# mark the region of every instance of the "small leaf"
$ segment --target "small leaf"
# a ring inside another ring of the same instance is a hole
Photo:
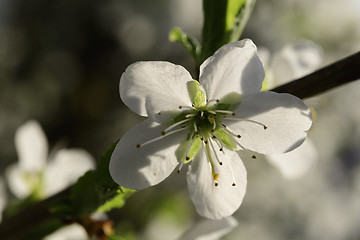
[[[244,0],[245,3],[239,8],[237,13],[235,15],[231,14],[229,14],[229,16],[233,16],[235,17],[231,20],[233,21],[229,20],[229,24],[233,24],[232,25],[229,32],[229,40],[227,41],[231,42],[239,40],[249,18],[251,14],[256,1],[257,0]]]
[[[198,41],[194,38],[183,32],[181,28],[176,27],[172,29],[169,34],[169,40],[172,42],[177,42],[181,43],[184,47],[191,55],[196,63],[197,63],[198,60],[200,55],[201,47]]]
[[[120,208],[125,205],[125,200],[129,197],[135,192],[137,191],[125,188],[121,188],[121,190],[118,190],[117,195],[111,199],[107,201],[96,210],[96,212],[107,212],[113,209],[114,208]]]

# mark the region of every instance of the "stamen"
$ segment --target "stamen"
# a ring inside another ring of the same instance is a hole
[[[260,125],[264,127],[264,129],[265,131],[268,127],[264,124],[254,120],[241,118],[237,118],[227,117],[225,115],[224,119],[229,120],[241,121],[245,121],[253,123]]]
[[[192,106],[179,106],[179,109],[194,109],[194,107]]]
[[[210,144],[216,159],[220,166],[221,165],[223,164],[219,159],[213,144],[212,145],[212,141],[209,139]]]
[[[221,101],[217,99],[211,99],[213,100],[208,100],[206,104],[207,107],[209,103],[214,102],[218,103]]]
[[[170,132],[167,132],[164,134],[163,135],[164,131],[161,132],[161,136],[155,138],[145,142],[141,144],[136,144],[136,148],[138,148],[138,149],[148,144],[152,143],[165,137],[178,132],[185,130],[187,128],[179,128],[181,129],[177,129]]]
[[[253,157],[251,158],[256,159],[256,156],[254,155],[251,156]]]
[[[198,131],[196,123],[194,121],[194,130],[196,135],[200,134],[199,133],[199,131]]]
[[[193,143],[193,139],[194,133],[192,133],[189,139],[189,141],[187,145],[185,154],[181,162],[180,163],[178,170],[178,173],[180,173],[184,163],[186,160],[190,160],[190,158],[188,156],[190,150]]]
[[[207,110],[208,112],[216,116],[216,112],[211,110]]]
[[[214,131],[216,127],[216,122],[214,118],[212,118],[213,120],[212,124],[213,122],[213,126],[212,130]]]
[[[219,174],[215,172],[215,167],[212,159],[211,152],[211,151],[208,144],[205,144],[205,151],[206,149],[205,153],[208,160],[211,166],[211,168],[213,179],[215,182],[215,186],[218,186],[218,184],[217,180],[219,176]]]
[[[215,110],[216,113],[221,113],[230,114],[234,116],[236,114],[232,111],[224,110]]]
[[[185,115],[185,119],[188,118],[189,118],[193,117],[197,115],[197,113],[193,113]]]
[[[233,180],[232,186],[236,186],[236,181],[234,173],[232,166],[230,162],[228,162],[228,163],[230,170]]]
[[[166,133],[170,130],[178,126],[191,120],[190,117],[189,119],[185,119],[175,123],[171,125],[163,131]]]
[[[215,131],[214,133],[213,133],[216,138],[213,138],[214,140],[217,144],[219,148],[219,151],[224,152],[222,153],[226,153],[223,151],[223,146],[221,140],[219,140],[219,138],[217,134],[216,133]]]
[[[201,111],[200,118],[202,120],[204,120],[204,115],[203,117],[204,113],[205,112]]]
[[[225,128],[221,128],[221,131],[234,141],[238,146],[244,150],[246,150],[246,148],[241,145],[234,137],[234,136],[238,136],[236,134],[232,133],[229,129]]]

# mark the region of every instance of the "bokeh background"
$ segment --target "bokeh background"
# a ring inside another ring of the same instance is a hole
[[[30,119],[36,119],[43,127],[51,147],[83,148],[97,158],[105,151],[131,127],[143,119],[126,108],[120,100],[118,86],[121,74],[130,63],[142,60],[164,60],[185,66],[191,73],[195,73],[193,61],[180,44],[168,42],[168,32],[177,25],[200,40],[202,20],[201,0],[90,0],[86,1],[42,0],[0,0],[0,176],[4,175],[6,167],[18,160],[14,142],[14,134],[17,127]],[[235,215],[240,225],[224,239],[360,239],[360,110],[360,82],[355,82],[321,95],[313,101],[316,117],[310,134],[318,150],[319,159],[308,174],[302,178],[290,181],[283,178],[277,169],[263,159],[245,160],[248,171],[249,182],[244,202]],[[258,0],[242,38],[251,38],[257,46],[267,48],[272,55],[288,44],[294,44],[306,40],[312,41],[323,50],[323,66],[360,50],[360,0],[302,0]],[[134,238],[151,239],[173,239],[199,219],[187,195],[185,176],[174,174],[160,185],[136,194],[129,201],[127,209],[111,213],[111,217],[123,219],[129,217],[128,223],[122,225]],[[9,193],[8,201],[15,198]]]

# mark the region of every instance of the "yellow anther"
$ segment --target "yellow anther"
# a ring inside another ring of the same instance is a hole
[[[215,173],[214,175],[213,173],[213,180],[216,181],[218,179],[219,175],[220,174]]]

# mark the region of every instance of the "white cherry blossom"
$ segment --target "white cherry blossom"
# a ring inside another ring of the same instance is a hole
[[[119,141],[112,155],[109,168],[112,178],[121,186],[138,190],[158,184],[166,178],[175,170],[180,173],[184,165],[189,163],[187,178],[189,192],[199,214],[210,219],[220,219],[230,215],[239,208],[245,195],[247,182],[246,171],[242,161],[236,152],[238,150],[249,150],[260,153],[268,154],[288,152],[301,145],[312,122],[310,111],[300,99],[289,94],[280,94],[273,92],[261,92],[264,70],[256,52],[256,47],[250,39],[228,44],[218,50],[201,65],[199,81],[195,81],[183,67],[167,62],[138,62],[130,65],[122,75],[120,81],[120,97],[125,104],[136,113],[147,118],[144,122],[134,126]],[[256,158],[256,154],[248,157]]]
[[[321,48],[314,43],[307,41],[299,43],[286,45],[272,56],[271,58],[269,52],[265,49],[261,49],[259,52],[259,56],[263,59],[267,59],[267,61],[263,61],[266,71],[266,78],[263,84],[263,90],[267,90],[308,74],[320,67],[323,58]],[[264,157],[279,170],[284,177],[288,179],[297,179],[306,175],[316,162],[318,158],[317,150],[310,138],[307,138],[303,144],[294,150],[283,154],[269,154]]]
[[[5,173],[10,190],[19,198],[27,197],[31,193],[36,194],[38,198],[43,198],[49,196],[62,190],[74,182],[87,171],[94,168],[94,159],[89,153],[81,149],[62,149],[56,152],[50,157],[48,155],[48,143],[45,135],[39,123],[33,120],[30,120],[18,128],[15,134],[15,146],[19,156],[19,162],[9,166]]]

